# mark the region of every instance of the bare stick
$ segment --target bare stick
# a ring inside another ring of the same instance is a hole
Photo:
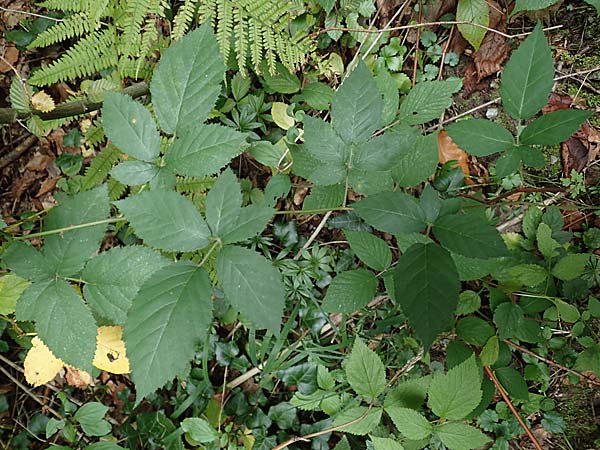
[[[0,170],[16,160],[25,153],[34,145],[38,138],[32,135],[28,137],[20,144],[13,150],[6,155],[0,158]]]

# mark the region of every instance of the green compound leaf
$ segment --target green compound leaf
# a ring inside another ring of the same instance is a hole
[[[309,116],[305,116],[303,120],[305,125],[304,131],[305,147],[316,159],[324,163],[331,164],[345,168],[345,163],[348,151],[348,146],[331,126],[330,124],[320,119]]]
[[[402,293],[397,299],[410,324],[427,349],[440,332],[450,327],[454,321],[454,314],[457,305],[460,288],[460,283],[455,265],[449,253],[437,244],[414,244],[400,257],[394,273],[395,292]]]
[[[489,7],[486,0],[459,0],[457,5],[456,20],[467,22],[487,27],[489,24]],[[486,32],[484,28],[474,26],[466,24],[459,24],[458,29],[465,39],[478,51]]]
[[[384,192],[369,197],[358,202],[353,205],[357,214],[372,226],[382,231],[393,233],[409,233],[422,231],[426,226],[426,219],[425,214],[418,203],[412,196],[399,192]]]
[[[427,439],[432,434],[433,428],[432,424],[422,415],[415,410],[394,405],[385,408],[386,413],[389,415],[399,432],[408,439],[415,440]]]
[[[374,450],[404,450],[404,447],[398,442],[392,439],[388,438],[383,438],[372,436],[370,438],[373,445]]]
[[[160,136],[157,130],[156,125],[149,111],[143,106],[127,95],[117,93],[107,92],[104,96],[104,102],[102,112],[102,123],[106,136],[123,152],[139,160],[151,162],[160,154]]]
[[[202,177],[215,174],[235,157],[242,153],[245,147],[245,135],[231,128],[215,124],[195,124],[192,126],[181,129],[175,140],[166,151],[165,158],[168,167],[180,175]]]
[[[507,256],[507,250],[502,239],[496,229],[485,220],[472,215],[456,214],[439,217],[433,227],[433,233],[439,240],[442,245],[451,251],[468,257],[485,259],[503,256]]]
[[[107,320],[112,324],[124,324],[133,299],[144,282],[155,272],[170,262],[157,252],[146,247],[136,246],[116,247],[93,258],[87,263],[81,277],[86,283],[83,290],[86,301],[95,313]]]
[[[338,185],[322,186],[314,186],[311,190],[309,195],[304,199],[303,206],[303,210],[326,209],[338,208],[344,202],[345,188],[344,184],[336,184]]]
[[[438,144],[437,140],[438,134],[434,133],[426,136],[414,136],[414,140],[409,150],[402,153],[398,159],[397,163],[391,170],[392,178],[402,187],[413,187],[428,179],[436,170],[439,161]],[[398,138],[398,132],[394,135]]]
[[[471,426],[460,423],[454,423],[450,422],[437,426],[435,431],[444,445],[450,450],[470,450],[480,448],[492,440],[479,430]]]
[[[357,435],[365,435],[373,431],[379,424],[381,420],[382,412],[382,408],[372,408],[362,419],[356,422],[342,428],[340,430],[346,433]],[[363,416],[367,410],[367,407],[361,406],[360,406],[347,409],[336,416],[332,426],[336,427],[353,421]]]
[[[366,346],[362,340],[356,338],[352,351],[344,367],[347,379],[350,385],[355,392],[369,402],[375,399],[384,391],[386,382],[385,371],[383,363],[377,354]]]
[[[384,403],[384,407],[387,408],[393,405],[416,410],[420,410],[426,397],[431,378],[429,376],[413,379],[407,380],[400,383],[390,391],[387,393]]]
[[[504,151],[508,149],[514,145],[514,139],[511,133],[501,126],[488,120],[480,119],[472,119],[458,122],[447,127],[447,131],[452,139],[458,146],[469,154],[481,157]]]
[[[417,84],[408,94],[400,106],[398,118],[401,124],[410,125],[417,125],[425,123],[437,118],[452,104],[452,95],[460,90],[462,83],[460,79],[452,79],[448,80],[424,81]]]
[[[560,259],[552,269],[552,274],[557,278],[564,281],[572,280],[582,275],[585,271],[585,267],[589,261],[590,257],[590,254],[569,254]]]
[[[68,277],[74,275],[80,271],[85,263],[97,250],[104,236],[106,224],[101,224],[93,226],[86,227],[46,236],[44,248],[44,255],[50,270],[59,275]],[[91,223],[104,220],[109,216],[110,210],[107,188],[103,185],[97,188],[77,194],[67,198],[50,211],[45,221],[45,230],[55,230],[86,223]]]
[[[590,111],[570,110],[560,110],[543,115],[536,119],[523,130],[520,136],[520,143],[524,145],[553,145],[566,140],[594,113]]]
[[[350,313],[354,312],[367,305],[376,294],[377,284],[377,279],[373,273],[365,269],[358,269],[342,272],[335,277],[328,288],[327,292],[323,301],[323,308],[329,312]]]
[[[134,228],[137,235],[150,245],[157,248],[169,251],[193,251],[205,247],[208,243],[210,232],[204,220],[191,201],[177,193],[172,191],[153,190],[149,192],[143,192],[132,197],[114,203],[121,211]]]
[[[503,388],[514,398],[519,400],[526,401],[529,399],[528,387],[522,375],[516,370],[510,367],[502,367],[495,370],[495,374]]]
[[[89,372],[92,368],[92,363],[96,347],[96,339],[97,329],[95,321],[89,309],[70,284],[63,280],[53,280],[31,284],[25,291],[17,304],[16,313],[17,320],[22,321],[32,320],[36,322],[36,330],[41,340],[45,343],[55,356],[70,365]]]
[[[361,60],[351,74],[346,78],[333,97],[331,113],[332,117],[332,126],[347,144],[364,142],[379,128],[383,107],[383,100],[374,78],[364,63]]]
[[[142,286],[133,301],[123,331],[123,338],[125,343],[137,394],[136,403],[140,403],[142,399],[185,371],[194,354],[195,346],[204,339],[212,320],[212,303],[211,298],[212,288],[207,272],[190,262],[178,262],[166,266],[155,272]]]
[[[481,381],[481,377],[480,370],[477,364],[476,357],[477,356],[473,355],[466,360],[448,371],[447,374],[440,374],[433,377],[430,385],[429,392],[428,405],[438,417],[454,420],[461,420],[474,410],[479,404],[482,398]]]
[[[251,250],[239,247],[225,247],[220,252],[217,259],[217,275],[227,299],[236,309],[260,328],[265,328],[277,334],[281,323],[285,301],[285,291],[279,272],[266,258]]]
[[[228,169],[221,174],[207,196],[206,203],[206,219],[213,235],[218,236],[223,244],[231,243],[245,240],[261,232],[272,217],[274,210],[270,208],[253,205],[242,208],[242,197],[240,184],[232,171]]]
[[[405,150],[402,145],[404,143],[398,141],[396,133],[387,133],[371,138],[367,142],[354,146],[349,146],[353,152],[352,159],[352,168],[370,172],[381,171],[387,171],[398,162],[398,158]]]
[[[10,269],[18,275],[33,281],[48,280],[52,279],[55,275],[51,267],[49,267],[43,254],[30,245],[16,241],[9,244],[2,256],[3,260]]]
[[[503,104],[508,113],[515,119],[528,119],[538,112],[546,104],[553,85],[554,68],[552,55],[539,21],[534,30],[513,53],[502,71],[502,80],[500,92]]]
[[[360,231],[352,231],[344,230],[345,234],[348,240],[349,245],[361,261],[373,269],[381,271],[386,269],[391,264],[392,258],[391,250],[386,242],[371,233]]]
[[[152,100],[159,125],[165,133],[173,134],[185,127],[203,122],[208,116],[219,95],[225,70],[225,66],[209,22],[205,24],[190,33],[165,50],[154,72],[150,86]]]
[[[118,181],[126,185],[132,186],[144,184],[152,180],[158,175],[160,168],[155,164],[142,161],[127,160],[120,163],[110,171],[111,176]]]

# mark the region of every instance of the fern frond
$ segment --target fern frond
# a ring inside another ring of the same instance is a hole
[[[220,0],[202,0],[198,8],[198,19],[201,24],[210,20],[211,26],[215,27],[216,22],[217,18],[217,2]]]
[[[29,44],[28,48],[45,47],[77,36],[81,36],[95,29],[95,25],[86,12],[79,12],[57,23],[38,35],[34,41]]]
[[[31,84],[41,86],[79,77],[89,76],[114,66],[117,64],[117,57],[113,48],[115,37],[115,31],[112,27],[100,32],[94,32],[83,38],[67,51],[61,58],[50,65],[39,70],[34,73],[29,80]]]
[[[133,49],[139,46],[140,33],[144,19],[149,12],[151,12],[155,2],[151,0],[128,0],[126,12],[123,23],[124,28],[122,38],[124,45],[124,49],[122,54],[126,55],[139,56]]]
[[[274,34],[272,29],[268,28],[263,28],[263,38],[265,46],[265,57],[269,71],[272,75],[276,72],[275,65],[275,55],[274,51],[276,47],[276,42]]]
[[[111,177],[107,182],[108,190],[108,195],[110,202],[115,201],[121,198],[128,187],[115,179]]]
[[[231,45],[231,36],[233,29],[233,6],[229,0],[219,0],[217,4],[217,26],[216,37],[220,46],[220,50],[226,63],[228,61]]]
[[[259,66],[262,60],[263,48],[262,32],[259,23],[255,21],[250,22],[251,50],[251,61],[255,71],[260,72]]]
[[[108,8],[110,0],[96,0],[91,2],[88,6],[87,11],[91,20],[99,24],[101,18],[110,15]]]
[[[98,121],[94,121],[87,129],[84,133],[84,138],[86,143],[90,146],[95,146],[105,141],[105,136],[104,131],[102,125]]]
[[[108,174],[114,165],[119,159],[122,153],[116,146],[110,144],[95,156],[90,164],[86,169],[82,181],[82,190],[88,190],[101,184]]]
[[[198,0],[185,0],[184,4],[180,7],[173,21],[174,23],[173,30],[171,34],[172,39],[175,41],[179,39],[184,36],[189,29],[192,22],[198,6]]]
[[[249,38],[248,40],[247,22],[241,9],[236,9],[234,13],[235,21],[235,48],[239,71],[243,77],[246,77],[246,66]]]
[[[205,177],[201,178],[193,177],[181,177],[176,177],[176,182],[175,186],[177,191],[181,193],[203,193],[207,191],[214,185],[216,181],[216,177]]]
[[[49,9],[54,10],[58,10],[68,12],[83,12],[88,10],[90,5],[94,0],[47,0],[37,4],[40,7]]]

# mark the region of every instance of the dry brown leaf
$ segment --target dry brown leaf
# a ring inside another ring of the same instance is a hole
[[[470,177],[470,171],[468,161],[468,154],[458,147],[444,129],[438,133],[438,146],[439,162],[443,164],[449,161],[456,160],[458,164],[465,176],[465,182],[470,185],[471,182]]]
[[[70,366],[66,366],[66,370],[65,379],[68,385],[78,388],[82,389],[87,387],[91,384],[93,380],[90,374],[86,372],[76,368]]]
[[[19,51],[14,45],[10,45],[6,47],[2,60],[0,58],[0,73],[6,73],[12,70],[14,65],[17,61],[19,56]]]
[[[55,109],[55,105],[54,101],[51,96],[42,90],[33,95],[31,99],[31,103],[34,109],[43,112],[49,112]]]
[[[509,55],[511,47],[506,42],[506,38],[495,33],[487,33],[478,51],[473,55],[473,59],[477,73],[477,80],[478,82],[491,75],[494,75],[501,71],[503,63]]]
[[[52,191],[61,177],[57,177],[55,178],[46,178],[42,183],[35,197],[38,198]]]
[[[96,353],[94,358],[93,365],[98,368],[105,371],[117,374],[125,374],[130,372],[129,362],[126,356],[126,351],[125,344],[122,339],[122,326],[103,326],[98,329]]]
[[[54,379],[63,366],[63,361],[55,357],[46,345],[37,336],[32,339],[32,347],[28,352],[24,362],[24,372],[26,381],[35,387],[45,384]]]

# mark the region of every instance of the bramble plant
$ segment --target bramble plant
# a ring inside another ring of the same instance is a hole
[[[202,360],[204,381],[210,384],[206,362],[214,352],[219,366],[231,366],[239,351],[235,343],[214,343],[211,331],[214,319],[230,323],[237,317],[249,330],[248,359],[236,358],[237,368],[258,367],[297,388],[289,400],[251,419],[265,431],[272,421],[297,432],[296,409],[322,413],[327,417],[313,432],[315,437],[332,430],[368,437],[374,450],[437,448],[472,450],[491,441],[484,431],[499,433],[508,427],[507,398],[530,413],[543,412],[547,426],[559,431],[560,422],[543,403],[545,395],[530,393],[526,380],[539,380],[543,394],[550,387],[539,359],[529,359],[523,375],[512,366],[512,351],[523,342],[537,345],[542,354],[566,344],[558,329],[565,326],[582,351],[564,352],[563,363],[578,370],[593,370],[600,376],[599,349],[590,323],[600,316],[600,302],[587,294],[600,280],[598,257],[592,253],[600,239],[592,227],[579,240],[564,230],[559,208],[531,206],[524,214],[522,232],[499,233],[488,210],[475,200],[428,182],[438,169],[437,133],[426,134],[418,127],[441,116],[461,87],[461,79],[421,81],[399,101],[395,82],[384,66],[393,69],[401,52],[384,51],[377,78],[360,61],[334,94],[328,91],[325,101],[305,86],[295,99],[330,110],[331,121],[301,113],[280,101],[272,103],[273,121],[288,133],[274,146],[254,133],[267,119],[264,97],[249,95],[250,83],[234,75],[230,88],[235,100],[220,107],[221,124],[206,123],[220,94],[226,68],[213,30],[205,23],[163,52],[150,83],[151,105],[145,105],[120,92],[104,92],[101,127],[111,143],[95,160],[110,168],[110,181],[69,182],[47,215],[41,232],[12,238],[1,258],[12,273],[0,279],[13,287],[13,294],[0,313],[35,323],[35,334],[60,362],[90,372],[98,365],[101,337],[109,328],[120,331],[110,338],[124,345],[136,395],[135,407],[173,379],[190,375],[190,363]],[[459,146],[476,157],[500,153],[495,173],[505,178],[525,166],[540,166],[545,162],[539,146],[558,143],[569,137],[592,113],[578,110],[556,111],[531,120],[547,102],[553,83],[552,56],[539,23],[508,61],[502,75],[501,96],[504,109],[517,122],[514,133],[487,119],[467,119],[448,126],[448,133]],[[316,302],[315,336],[333,314],[347,317],[365,308],[382,289],[392,301],[386,310],[388,326],[408,324],[420,342],[413,345],[426,353],[443,334],[447,371],[440,365],[433,374],[399,382],[387,375],[385,362],[359,337],[343,338],[354,346],[339,370],[331,370],[315,355],[302,367],[285,353],[284,342],[296,320],[306,319],[309,300]],[[260,236],[277,212],[275,206],[291,190],[290,172],[313,183],[302,213],[345,211],[344,235],[359,263],[340,264],[324,249],[300,245],[295,228],[275,222],[272,233],[284,247],[279,256],[271,257],[271,239]],[[241,439],[246,449],[255,443],[242,430],[223,427],[221,412],[208,387],[203,413],[209,418],[187,417],[178,428],[165,417],[174,448],[182,448],[181,435],[191,445],[215,449]],[[286,161],[285,170],[272,177],[263,192],[240,182],[228,163],[247,150],[276,171]],[[107,434],[110,427],[103,419],[106,410],[98,403],[88,403],[67,419],[47,425],[48,434],[80,425],[86,435]],[[282,81],[265,72],[265,86],[292,94],[300,91],[300,81],[292,74]],[[107,233],[115,234],[124,245],[98,252]],[[489,409],[496,385],[508,392],[494,411]],[[328,288],[321,302],[313,292],[313,283]],[[260,448],[274,448],[278,439],[264,436]],[[22,240],[45,237],[40,250]],[[586,298],[588,309],[581,314],[575,303]],[[299,250],[296,260],[287,258],[290,247]],[[90,428],[86,413],[100,424]],[[336,448],[351,448],[345,437]]]

